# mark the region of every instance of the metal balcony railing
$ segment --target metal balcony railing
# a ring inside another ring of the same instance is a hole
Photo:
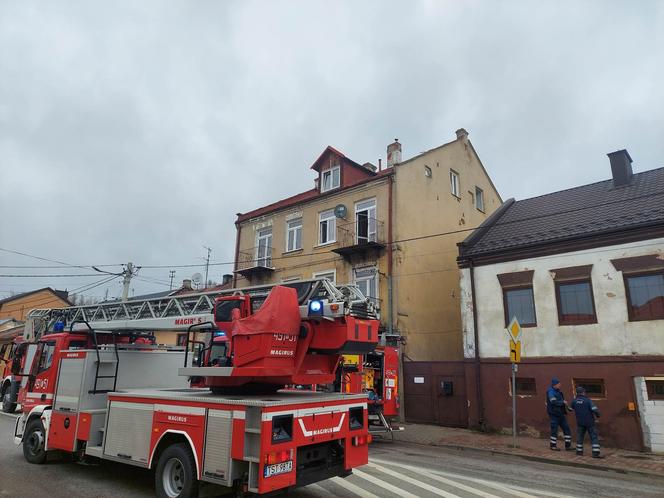
[[[240,251],[238,253],[236,272],[243,274],[248,272],[273,271],[272,251],[272,246],[260,246]]]
[[[335,252],[360,252],[372,248],[381,248],[386,245],[385,230],[385,225],[383,221],[368,217],[361,216],[357,216],[354,222],[343,224],[338,226],[338,246],[341,250]]]

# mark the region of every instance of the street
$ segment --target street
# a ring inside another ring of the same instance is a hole
[[[482,497],[486,498],[529,497],[664,497],[664,480],[654,478],[540,463],[518,458],[429,447],[419,445],[376,441],[372,446],[369,465],[356,469],[353,476],[346,479],[335,478],[294,491],[291,495],[299,497],[314,497],[355,496],[367,498],[400,496],[405,497]],[[20,447],[14,446],[11,437],[14,418],[3,414],[0,418],[0,496],[21,497],[47,496],[72,498],[154,497],[152,472],[125,465],[105,462],[98,465],[78,465],[65,458],[53,458],[44,466],[29,465],[24,459]],[[219,487],[203,485],[202,497],[222,496],[223,492]]]

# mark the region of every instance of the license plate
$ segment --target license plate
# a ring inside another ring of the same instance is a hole
[[[276,464],[268,465],[264,467],[264,477],[266,478],[270,477],[284,473],[291,472],[293,467],[292,459],[288,461]]]

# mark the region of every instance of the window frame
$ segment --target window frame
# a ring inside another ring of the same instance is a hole
[[[628,278],[643,277],[655,275],[660,275],[664,277],[664,270],[660,269],[655,270],[626,273],[623,272],[623,280],[624,284],[628,317],[628,321],[633,322],[645,321],[662,320],[664,319],[664,315],[658,317],[644,318],[635,318],[634,316],[633,307],[631,303],[631,295]]]
[[[321,193],[327,192],[341,187],[341,165],[336,165],[325,169],[321,171],[320,189]],[[330,188],[325,188],[325,177],[326,173],[330,175]],[[334,172],[338,172],[337,179],[338,181],[336,186],[334,183],[334,179],[335,177]]]
[[[576,392],[576,388],[580,386],[585,387],[589,384],[600,384],[602,388],[602,393],[599,395],[592,393],[587,392],[586,394],[588,398],[593,399],[607,399],[607,396],[605,380],[602,378],[572,378],[573,392]]]
[[[267,226],[256,230],[256,241],[255,260],[255,264],[257,267],[260,266],[270,267],[272,264],[272,252],[273,230],[273,226]],[[262,258],[260,255],[260,246],[261,239],[266,240],[266,246],[265,244],[266,252]],[[261,232],[269,230],[269,234],[261,235]],[[260,262],[264,262],[266,264],[261,265]]]
[[[300,250],[303,248],[303,217],[299,217],[286,221],[286,252],[292,252]],[[295,247],[289,247],[290,237],[290,232],[294,232],[294,236],[293,239]],[[291,227],[291,223],[296,223],[294,222],[299,222],[299,226]],[[297,234],[299,228],[299,247],[298,245]]]
[[[365,295],[365,297],[371,299],[375,306],[379,306],[380,302],[380,283],[378,267],[375,265],[370,265],[366,266],[360,266],[351,268],[352,277],[352,281],[354,285],[358,285],[357,271],[358,272],[370,270],[373,270],[373,275],[370,277],[360,277],[360,280],[363,281],[375,280],[375,287],[376,295],[374,296]]]
[[[485,212],[485,207],[484,190],[477,186],[475,186],[474,203],[477,210],[483,213]],[[481,203],[477,201],[481,198]]]
[[[537,396],[537,385],[536,378],[532,377],[516,377],[516,386],[517,384],[516,392],[516,396],[527,397],[532,397]],[[533,387],[534,389],[531,391],[519,391],[518,385],[520,380],[522,381],[525,380],[532,381]],[[512,384],[512,379],[513,378],[509,377],[510,397],[514,391]]]
[[[38,375],[50,369],[53,364],[56,348],[56,341],[48,341],[41,343],[43,344],[41,350],[39,354],[38,366],[38,370],[37,375]]]
[[[512,320],[509,316],[509,311],[507,297],[507,292],[517,290],[530,289],[532,293],[533,313],[534,319],[534,323],[521,323],[519,320],[519,325],[523,328],[537,327],[537,315],[535,299],[534,294],[534,287],[531,282],[531,284],[515,285],[502,287],[503,297],[503,303],[505,323],[505,327],[508,327]]]
[[[449,171],[450,186],[450,190],[451,194],[457,198],[460,198],[460,193],[461,189],[460,182],[460,174],[451,168]],[[456,179],[456,182],[453,180]]]
[[[654,392],[654,384],[660,385],[660,384],[664,386],[664,378],[658,379],[651,379],[645,378],[646,391],[648,396],[648,401],[664,400],[664,394],[659,394]]]
[[[318,245],[321,246],[335,243],[336,241],[337,230],[336,223],[336,217],[333,209],[332,209],[319,212],[318,233]],[[332,231],[332,239],[329,239],[324,242],[322,240],[322,226],[323,222],[327,222],[326,229],[326,235],[330,236],[329,235],[329,222],[331,219],[334,223],[334,228]]]
[[[582,277],[578,278],[554,281],[558,319],[559,326],[568,326],[592,324],[598,323],[592,282],[592,278],[589,276],[587,277]],[[586,283],[589,285],[593,316],[591,319],[581,320],[575,320],[563,319],[563,315],[561,305],[562,302],[560,292],[560,286],[570,284],[578,284],[581,283]]]
[[[331,274],[333,275],[333,279],[331,279],[332,283],[336,284],[337,278],[337,273],[336,268],[334,269],[325,270],[314,272],[312,272],[312,278],[316,278],[325,277]]]

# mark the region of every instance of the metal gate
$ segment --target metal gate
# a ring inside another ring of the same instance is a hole
[[[425,423],[455,427],[467,427],[468,423],[466,388],[463,362],[412,362],[404,361],[404,405],[406,422]]]

